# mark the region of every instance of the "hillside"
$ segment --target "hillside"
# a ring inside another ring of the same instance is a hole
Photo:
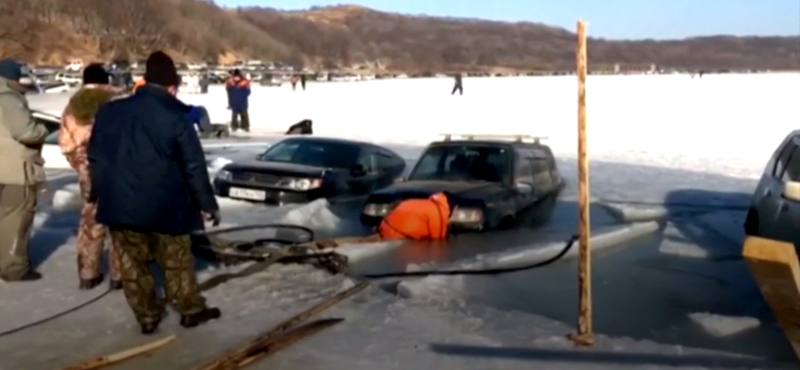
[[[118,57],[140,58],[155,49],[163,49],[184,60],[215,60],[227,62],[237,59],[259,59],[330,68],[366,63],[396,70],[442,70],[501,67],[542,70],[568,70],[574,67],[575,35],[569,31],[536,23],[511,23],[392,14],[355,6],[341,6],[289,12],[261,8],[221,9],[209,1],[192,0],[4,0],[0,4],[0,53],[38,62],[61,63],[72,57],[91,59]],[[717,36],[670,41],[611,41],[599,39],[590,39],[590,63],[594,66],[609,66],[615,64],[650,64],[678,68],[707,68],[800,69],[800,37],[769,37],[765,38]]]

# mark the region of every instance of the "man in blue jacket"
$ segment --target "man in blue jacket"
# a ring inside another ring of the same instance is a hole
[[[246,132],[250,132],[248,111],[249,105],[249,97],[251,92],[250,81],[243,77],[240,70],[236,69],[226,84],[226,88],[228,96],[229,109],[232,111],[231,128],[234,132],[240,128]]]
[[[157,299],[155,280],[149,269],[149,263],[155,260],[164,272],[166,298],[181,315],[180,324],[185,327],[193,327],[221,316],[217,308],[208,308],[198,286],[194,270],[194,258],[191,252],[190,232],[203,228],[203,216],[215,224],[219,223],[219,208],[212,190],[202,147],[189,119],[189,107],[176,98],[179,79],[172,58],[161,52],[155,52],[147,59],[145,77],[146,83],[132,94],[113,99],[98,111],[88,149],[88,157],[92,183],[90,199],[98,204],[96,220],[110,228],[114,247],[118,248],[125,296],[145,334],[155,332],[164,312],[163,303]]]

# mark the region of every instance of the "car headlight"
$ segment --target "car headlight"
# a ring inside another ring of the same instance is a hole
[[[215,178],[221,180],[227,181],[231,181],[232,175],[230,171],[224,170],[219,170],[216,174]]]
[[[466,208],[456,207],[453,212],[450,218],[450,223],[483,223],[483,213],[481,209],[475,208]]]
[[[363,214],[373,217],[382,217],[386,216],[389,212],[391,208],[391,204],[367,203],[363,210]]]
[[[322,183],[321,179],[294,178],[293,178],[287,178],[289,179],[284,179],[277,183],[276,186],[293,190],[301,191],[305,191],[315,189],[321,187]]]

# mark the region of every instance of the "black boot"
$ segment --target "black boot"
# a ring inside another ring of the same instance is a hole
[[[122,281],[118,280],[113,280],[113,279],[109,281],[109,288],[112,290],[120,290],[123,288],[123,284]]]
[[[218,319],[221,315],[221,311],[217,308],[207,308],[195,314],[181,316],[180,325],[187,328],[195,327],[211,320]]]
[[[29,271],[23,275],[20,279],[20,281],[34,281],[39,280],[42,278],[42,274],[39,273],[35,271]]]
[[[157,329],[160,322],[160,320],[159,320],[152,322],[139,324],[141,325],[141,332],[146,335],[153,334]]]
[[[89,290],[94,288],[100,284],[103,280],[104,277],[102,273],[95,278],[91,279],[80,279],[79,288],[79,289],[84,290]]]

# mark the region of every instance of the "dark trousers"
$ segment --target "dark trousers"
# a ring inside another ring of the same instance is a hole
[[[456,83],[451,93],[451,95],[454,95],[458,90],[459,94],[459,95],[463,95],[463,88],[461,83]]]
[[[232,110],[231,129],[236,130],[241,129],[247,132],[251,131],[250,130],[249,125],[249,115],[247,110],[242,111]]]

